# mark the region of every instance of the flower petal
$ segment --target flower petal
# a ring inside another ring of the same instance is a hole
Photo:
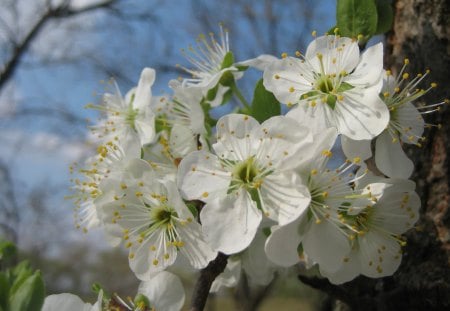
[[[247,192],[241,191],[233,193],[220,200],[214,200],[205,205],[200,214],[200,218],[202,223],[205,238],[213,248],[226,254],[233,254],[244,250],[252,241],[262,218],[262,214],[257,208],[256,203],[252,200]]]
[[[388,131],[384,131],[376,140],[375,153],[375,162],[378,169],[384,174],[390,177],[401,178],[406,179],[410,177],[414,169],[414,164],[407,156],[403,150],[401,144],[398,140],[393,142],[391,137]]]
[[[139,285],[138,292],[146,296],[151,303],[151,306],[157,310],[174,311],[179,311],[183,307],[185,299],[185,294],[183,286],[179,278],[175,275],[166,271],[162,271],[157,274],[149,281],[143,282]]]

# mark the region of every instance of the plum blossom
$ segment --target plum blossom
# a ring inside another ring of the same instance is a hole
[[[200,214],[203,229],[206,238],[213,248],[228,254],[236,253],[243,250],[251,243],[260,224],[263,216],[282,224],[288,223],[296,219],[303,211],[309,202],[310,198],[301,182],[291,171],[294,166],[305,161],[309,157],[308,150],[312,145],[312,137],[309,131],[291,119],[280,116],[274,117],[260,124],[251,116],[236,114],[230,114],[219,119],[217,124],[217,141],[212,147],[215,154],[204,151],[192,152],[181,161],[178,173],[178,185],[184,197],[189,200],[200,200],[206,203]]]
[[[308,47],[305,56],[297,51],[298,58],[286,56],[280,60],[272,62],[264,72],[264,86],[275,95],[280,102],[294,107],[288,114],[303,124],[312,124],[323,128],[336,127],[339,133],[356,140],[371,139],[383,131],[388,123],[389,115],[387,107],[378,96],[382,86],[383,47],[380,43],[369,48],[360,55],[357,42],[349,38],[327,35],[315,39]]]

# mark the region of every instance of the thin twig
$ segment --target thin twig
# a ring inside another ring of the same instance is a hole
[[[220,252],[217,257],[212,261],[208,265],[208,266],[200,271],[200,275],[195,285],[192,298],[191,305],[191,311],[202,311],[205,307],[211,286],[213,282],[218,275],[223,272],[227,264],[228,256]]]

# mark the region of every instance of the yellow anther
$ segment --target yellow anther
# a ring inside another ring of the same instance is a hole
[[[210,195],[209,194],[208,192],[204,192],[202,195],[202,197],[206,198]]]
[[[134,253],[130,253],[129,255],[129,259],[134,259],[135,255]]]
[[[314,37],[318,36],[317,35],[317,33],[314,29],[314,31],[312,31],[311,35]]]
[[[407,65],[409,64],[409,59],[407,58],[404,59],[404,64]]]
[[[135,194],[136,197],[142,197],[143,195],[143,193],[139,191],[136,191]]]
[[[291,86],[289,89],[289,92],[293,93],[295,91],[294,87]]]
[[[385,98],[389,97],[390,95],[390,93],[388,92],[384,92],[383,95]]]
[[[168,260],[170,257],[171,256],[167,253],[164,254],[164,259]]]
[[[287,57],[289,55],[285,52],[284,51],[281,55],[281,56],[283,59]]]
[[[108,152],[107,148],[104,146],[102,145],[98,147],[97,150],[98,154],[102,157],[106,157],[106,156]]]
[[[159,261],[156,259],[155,258],[152,262],[153,265],[156,266],[158,265]]]
[[[402,78],[406,80],[407,79],[409,78],[409,74],[408,73],[404,73],[402,76]]]
[[[313,100],[313,101],[310,102],[311,107],[315,107],[317,104],[317,102]]]
[[[433,82],[432,84],[431,82],[431,87],[434,88],[438,87],[437,86],[437,83]]]
[[[318,173],[317,169],[312,169],[311,171],[311,175],[316,175]]]
[[[280,79],[280,76],[277,74],[275,74],[274,77],[276,79]]]
[[[300,51],[296,51],[295,54],[298,58],[299,57],[301,56],[301,52]]]
[[[355,162],[356,164],[361,162],[361,158],[359,157],[355,157],[353,160],[354,164]]]
[[[320,224],[322,222],[321,219],[316,219],[315,223],[318,224]]]
[[[329,150],[324,150],[323,152],[322,150],[322,155],[327,157],[331,157],[332,156],[332,152]]]

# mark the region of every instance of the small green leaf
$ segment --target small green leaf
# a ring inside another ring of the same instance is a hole
[[[15,293],[10,295],[10,311],[40,311],[45,299],[45,286],[43,280],[39,271],[37,271],[25,280],[17,290]]]
[[[303,100],[308,99],[308,98],[316,96],[320,94],[320,92],[316,91],[310,91],[306,93],[305,93],[300,96],[300,99]]]
[[[327,101],[326,99],[327,104],[331,107],[330,108],[334,109],[336,104],[337,98],[335,95],[329,95],[331,94],[327,95]]]
[[[260,122],[264,121],[275,115],[280,115],[281,111],[281,107],[280,104],[272,93],[266,90],[263,84],[263,80],[262,79],[257,82],[254,92],[254,96],[251,105],[251,114],[254,118]]]
[[[10,280],[9,280],[11,285],[10,292],[12,296],[20,287],[33,273],[33,272],[28,261],[24,260],[15,266],[11,271],[10,276]]]
[[[234,66],[240,71],[246,71],[249,67],[250,66],[236,65]]]
[[[191,202],[187,202],[186,205],[191,213],[195,218],[197,218],[199,213],[197,208],[196,204],[195,204]]]
[[[377,28],[375,34],[382,34],[388,32],[392,27],[394,15],[393,8],[390,0],[376,0],[376,4],[378,17]]]
[[[232,52],[230,51],[225,54],[227,55],[225,55],[221,65],[221,69],[223,69],[231,67],[234,63],[234,56]]]
[[[356,38],[362,34],[367,41],[372,35],[376,33],[377,27],[377,8],[374,0],[337,0],[337,9],[336,13],[337,25],[341,34],[341,35],[349,37]]]
[[[8,310],[9,300],[8,301],[9,295],[10,286],[8,280],[8,279],[5,274],[0,272],[0,308],[3,310]]]
[[[337,91],[339,93],[341,93],[349,90],[354,88],[355,87],[350,84],[345,82],[342,82],[339,86],[339,87]]]
[[[207,93],[206,98],[209,101],[213,101],[215,99],[219,86],[219,84],[216,85],[216,86],[211,89],[209,89]]]

